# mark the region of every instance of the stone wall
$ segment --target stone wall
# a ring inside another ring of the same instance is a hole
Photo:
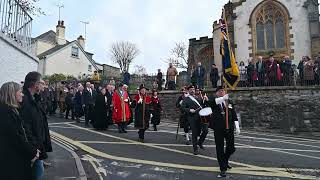
[[[235,91],[229,93],[231,97],[236,105],[237,112],[241,114],[241,122],[243,127],[248,128],[279,130],[283,132],[288,132],[292,133],[297,132],[320,132],[320,87],[267,87],[263,88],[239,88]],[[164,118],[171,121],[177,122],[180,112],[175,106],[176,100],[180,94],[180,92],[174,91],[166,91],[160,93],[159,97],[161,98],[164,111]],[[213,95],[213,90],[207,92],[208,95]]]

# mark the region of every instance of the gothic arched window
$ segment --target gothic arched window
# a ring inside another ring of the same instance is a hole
[[[288,25],[288,19],[289,15],[283,6],[279,3],[270,0],[266,0],[257,7],[251,16],[252,38],[253,47],[254,55],[262,55],[262,52],[274,51],[279,52],[281,51],[288,54],[288,32],[289,34]]]

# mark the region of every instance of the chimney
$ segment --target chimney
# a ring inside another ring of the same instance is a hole
[[[77,39],[78,43],[80,44],[83,49],[85,49],[85,40],[81,34]]]
[[[56,41],[58,45],[62,45],[66,44],[65,34],[65,30],[64,21],[58,21],[58,25],[56,27]]]

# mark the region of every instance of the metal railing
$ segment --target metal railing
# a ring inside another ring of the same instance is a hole
[[[19,3],[19,0],[0,0],[0,33],[4,34],[6,36],[15,41],[25,49],[29,51],[31,50],[31,39],[32,23],[32,19],[31,17],[24,9]]]

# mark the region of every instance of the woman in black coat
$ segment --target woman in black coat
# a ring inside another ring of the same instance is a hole
[[[28,143],[24,128],[23,127],[23,123],[19,116],[19,112],[18,111],[19,105],[22,101],[22,96],[23,96],[21,87],[18,83],[10,82],[2,85],[0,92],[0,118],[1,116],[0,125],[0,142],[1,146],[0,151],[0,171],[1,169],[0,179],[13,180],[32,180],[32,171],[31,166],[34,161],[39,158],[39,151],[33,147]]]
[[[96,98],[94,109],[94,116],[95,120],[93,122],[93,127],[98,130],[106,130],[108,127],[107,116],[108,108],[107,103],[108,105],[108,100],[106,94],[106,90],[103,88],[98,94]]]
[[[153,125],[154,131],[157,131],[157,125],[161,124],[160,123],[162,107],[160,101],[160,99],[159,99],[157,91],[155,89],[152,91],[151,104],[151,113],[152,115],[151,122]]]

